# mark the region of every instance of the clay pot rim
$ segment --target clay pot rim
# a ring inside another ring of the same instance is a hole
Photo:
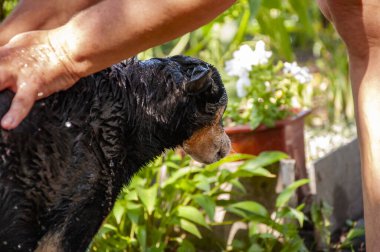
[[[225,127],[225,131],[227,134],[242,133],[246,133],[254,131],[261,131],[282,127],[292,121],[296,121],[297,120],[302,119],[311,113],[311,109],[306,109],[308,110],[303,110],[292,116],[282,120],[280,120],[276,122],[274,127],[268,127],[264,125],[261,125],[255,129],[254,129],[249,125],[243,125],[229,126]]]

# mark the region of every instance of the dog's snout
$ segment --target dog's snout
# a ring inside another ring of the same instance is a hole
[[[223,158],[230,153],[231,146],[231,142],[227,135],[227,134],[224,133],[223,140],[222,138],[222,143],[219,150],[217,151],[216,156],[216,160],[219,160]]]

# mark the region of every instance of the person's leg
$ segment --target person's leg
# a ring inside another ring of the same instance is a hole
[[[15,35],[22,32],[55,28],[66,23],[70,18],[78,12],[102,0],[21,0],[15,9],[0,25],[0,45],[4,45]]]
[[[380,40],[380,3],[376,0],[318,0],[322,10],[325,14],[332,22],[347,46],[348,50],[350,66],[350,72],[355,105],[356,119],[359,137],[361,156],[363,184],[364,203],[366,238],[366,243],[367,251],[371,251],[375,252],[380,251],[380,143]]]

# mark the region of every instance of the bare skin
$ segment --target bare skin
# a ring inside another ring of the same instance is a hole
[[[13,129],[24,119],[36,100],[47,96],[55,92],[71,87],[79,78],[100,70],[151,47],[168,41],[197,28],[211,20],[234,3],[234,0],[211,1],[213,0],[162,0],[158,1],[144,0],[134,1],[124,0],[85,1],[81,0],[80,3],[85,3],[83,9],[77,8],[72,12],[74,16],[70,19],[71,12],[62,18],[46,18],[50,20],[42,25],[36,22],[37,28],[29,27],[23,23],[19,25],[19,31],[27,31],[31,29],[40,29],[51,28],[64,22],[68,18],[68,22],[54,29],[46,30],[32,31],[16,35],[4,46],[0,48],[0,90],[8,88],[16,92],[8,113],[2,118],[1,126],[6,129]],[[18,20],[16,13],[11,20],[0,28],[4,30],[13,30],[9,28]],[[17,15],[25,15],[25,9]],[[2,42],[8,39],[5,35]],[[31,3],[25,0],[24,4]],[[70,0],[69,3],[74,3],[74,0]],[[67,7],[63,4],[60,8]],[[32,14],[29,19],[34,19]]]
[[[350,72],[355,105],[356,118],[359,136],[361,154],[365,218],[366,226],[366,249],[373,252],[380,251],[380,220],[379,216],[380,208],[380,128],[380,121],[378,112],[380,108],[380,77],[379,73],[380,65],[380,17],[378,14],[380,11],[380,3],[376,0],[318,0],[321,10],[334,25],[336,29],[346,44],[348,50],[350,66]]]
[[[14,36],[23,32],[37,30],[43,30],[55,28],[64,24],[72,18],[76,14],[82,10],[101,1],[102,0],[70,0],[60,1],[38,0],[20,0],[18,5],[12,12],[0,25],[0,45],[4,45]]]

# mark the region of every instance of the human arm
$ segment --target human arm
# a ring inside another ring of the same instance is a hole
[[[55,28],[64,24],[69,20],[77,13],[86,8],[97,3],[102,0],[66,0],[62,1],[58,0],[53,1],[51,0],[20,0],[14,9],[0,25],[0,45],[4,45],[14,36],[20,33],[35,30],[43,30]]]
[[[150,47],[163,43],[188,32],[210,21],[235,2],[232,0],[162,0],[158,1],[144,0],[135,1],[127,0],[105,0],[82,11],[63,26],[51,30],[23,33],[14,37],[8,44],[0,49],[0,89],[10,88],[17,93],[8,112],[3,118],[1,124],[3,128],[10,129],[15,128],[27,114],[36,99],[45,97],[54,92],[69,88],[80,78],[100,70]]]

